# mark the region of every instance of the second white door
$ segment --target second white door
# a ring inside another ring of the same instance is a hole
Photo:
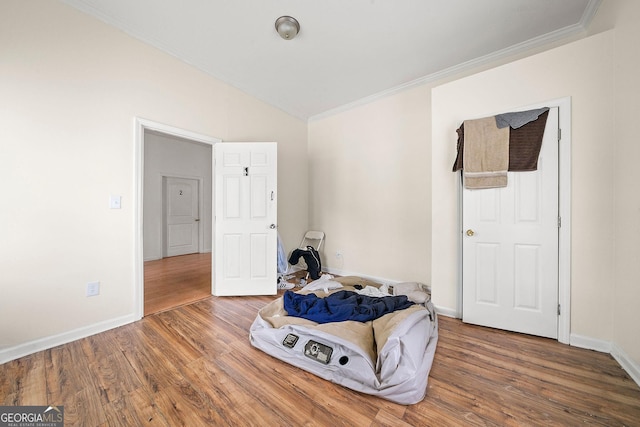
[[[508,172],[508,187],[495,189],[463,190],[462,246],[463,250],[463,321],[496,328],[552,338],[557,338],[558,328],[558,108],[552,108],[549,113],[538,164],[538,170],[534,172]]]
[[[195,253],[199,252],[199,229],[200,225],[199,210],[199,186],[198,180],[181,178],[165,177],[164,197],[165,201],[165,221],[166,227],[165,240],[165,256],[174,256]]]

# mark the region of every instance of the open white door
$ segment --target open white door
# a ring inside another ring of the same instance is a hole
[[[237,143],[214,144],[214,177],[215,183],[214,206],[214,244],[213,269],[214,273],[212,293],[219,296],[244,295],[272,295],[277,293],[277,201],[276,197],[277,179],[277,143]]]
[[[547,121],[537,171],[533,172],[508,172],[508,187],[495,189],[463,190],[462,238],[463,264],[463,322],[557,339],[558,333],[558,132],[559,115],[558,108],[551,108]]]

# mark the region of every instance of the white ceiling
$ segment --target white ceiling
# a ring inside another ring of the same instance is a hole
[[[563,38],[583,30],[595,13],[601,0],[62,0],[68,4],[92,15],[234,86],[295,116],[305,119],[342,108],[369,98],[509,54]],[[273,25],[280,15],[291,15],[300,22],[301,31],[295,39],[287,41],[280,38]]]

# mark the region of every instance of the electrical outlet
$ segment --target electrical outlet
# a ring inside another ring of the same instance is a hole
[[[100,291],[100,282],[91,282],[86,284],[86,295],[87,297],[99,295]]]
[[[335,257],[339,259],[343,257],[343,254],[341,250],[337,250],[335,253]]]

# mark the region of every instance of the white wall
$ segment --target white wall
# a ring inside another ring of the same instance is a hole
[[[640,299],[640,218],[640,198],[638,188],[640,181],[640,170],[637,166],[637,160],[640,156],[640,145],[638,141],[637,121],[640,116],[640,49],[638,45],[640,38],[640,2],[633,0],[608,0],[603,2],[592,26],[594,32],[609,28],[615,28],[615,44],[612,55],[615,69],[614,80],[614,129],[603,143],[615,145],[613,179],[614,217],[605,219],[613,222],[615,247],[614,252],[613,280],[615,284],[613,298],[614,347],[612,352],[625,368],[633,374],[636,382],[640,383],[640,313],[637,306]]]
[[[174,177],[200,179],[202,186],[202,192],[203,198],[200,202],[205,214],[200,220],[200,226],[204,228],[203,233],[202,252],[212,252],[212,146],[183,140],[178,138],[151,132],[145,132],[144,143],[144,216],[143,221],[144,233],[143,244],[144,242],[143,255],[145,261],[162,258],[164,249],[163,232],[163,176]]]
[[[615,235],[616,245],[614,266],[616,289],[614,300],[614,342],[616,346],[615,352],[623,352],[640,367],[640,317],[637,303],[640,299],[640,208],[640,199],[638,187],[640,180],[640,169],[637,165],[637,161],[640,157],[640,146],[638,142],[637,121],[640,116],[640,83],[639,79],[640,61],[640,50],[638,44],[640,40],[640,2],[628,0],[618,12],[616,26],[616,45],[614,53],[616,66],[615,111],[615,139],[616,143],[614,175],[615,183]],[[640,369],[635,372],[636,381],[640,381]]]
[[[3,196],[0,222],[0,362],[57,343],[133,320],[134,307],[135,209],[135,164],[134,117],[138,117],[229,141],[277,141],[279,145],[279,231],[288,247],[296,245],[307,227],[307,124],[243,93],[66,5],[52,1],[4,0],[0,4],[0,178]],[[85,298],[85,284],[91,281],[101,281],[101,296]],[[110,194],[122,195],[122,210],[109,210],[107,202]]]
[[[430,147],[428,138],[430,119],[428,88],[418,88],[309,124],[310,226],[326,232],[326,243],[321,257],[324,265],[339,273],[353,272],[369,276],[399,280],[428,282],[430,271],[430,252],[429,227],[431,215],[431,200]],[[344,256],[339,260],[334,256],[338,249]]]

